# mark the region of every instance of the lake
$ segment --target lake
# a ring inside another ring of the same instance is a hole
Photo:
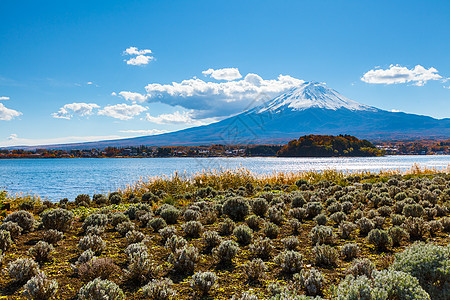
[[[286,158],[268,157],[202,158],[87,158],[65,159],[20,159],[0,160],[0,187],[12,193],[21,192],[36,194],[53,201],[66,197],[72,200],[79,194],[86,193],[91,195],[95,193],[104,193],[118,189],[148,176],[165,175],[170,175],[177,171],[189,174],[203,170],[212,169],[234,169],[243,167],[260,174],[282,171],[296,171],[333,169],[352,172],[366,170],[375,172],[386,169],[409,170],[415,162],[422,167],[435,168],[447,168],[450,164],[450,155],[440,156],[394,156],[363,158]]]

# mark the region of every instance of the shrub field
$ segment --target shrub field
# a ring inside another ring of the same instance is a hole
[[[298,173],[280,173],[261,177],[244,170],[202,173],[191,176],[175,175],[171,177],[142,180],[134,185],[110,194],[80,195],[74,199],[61,199],[58,204],[28,196],[10,196],[4,192],[0,193],[1,220],[0,225],[0,298],[11,299],[286,299],[450,299],[450,174],[416,168],[407,174],[395,172],[347,174],[334,171]]]

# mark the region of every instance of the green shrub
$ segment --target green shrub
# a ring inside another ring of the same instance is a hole
[[[426,235],[429,231],[429,227],[427,223],[421,218],[410,217],[403,223],[402,228],[406,230],[409,235],[411,240],[420,240],[424,239]]]
[[[84,231],[86,231],[88,227],[95,226],[105,227],[108,223],[109,222],[108,217],[107,215],[103,214],[96,213],[88,216],[83,223],[82,227]]]
[[[148,257],[148,249],[146,245],[142,243],[133,243],[135,244],[130,244],[124,251],[128,258],[128,261],[131,261],[133,257],[133,256]]]
[[[322,212],[323,208],[323,205],[319,202],[308,202],[306,205],[306,211],[308,218],[313,218]]]
[[[314,262],[316,266],[331,267],[337,266],[339,256],[338,251],[334,248],[328,245],[317,245],[313,248],[314,258]]]
[[[252,238],[252,230],[246,225],[240,225],[234,229],[233,234],[235,236],[238,243],[243,245],[247,245],[251,242]]]
[[[90,196],[86,194],[79,194],[75,199],[75,204],[78,206],[89,206],[91,201]]]
[[[317,226],[318,225],[326,225],[328,221],[328,219],[326,215],[324,214],[321,214],[317,215],[314,219],[314,220]]]
[[[313,268],[309,270],[304,269],[298,274],[294,274],[294,281],[302,287],[306,294],[312,296],[321,295],[322,291],[323,283],[325,279],[321,272]]]
[[[24,285],[24,289],[23,293],[27,298],[35,300],[45,300],[50,299],[54,297],[58,289],[58,284],[56,280],[49,280],[45,272],[40,271],[34,276]]]
[[[390,228],[389,227],[388,233],[392,241],[392,245],[395,246],[399,246],[401,241],[408,239],[409,239],[409,235],[405,230],[398,226],[394,226]]]
[[[13,243],[10,232],[6,230],[0,230],[0,250],[5,251],[9,249]]]
[[[8,266],[8,270],[9,276],[14,282],[19,283],[24,283],[30,279],[34,276],[38,274],[39,270],[38,264],[34,260],[27,258],[23,259],[18,259],[12,262]]]
[[[46,229],[53,229],[64,232],[70,230],[72,225],[74,216],[72,212],[64,209],[54,209],[52,210],[47,210],[41,214],[41,219],[43,224]]]
[[[123,213],[121,212],[116,212],[111,215],[110,220],[111,225],[115,228],[117,225],[123,222],[129,221],[129,217]]]
[[[111,258],[94,258],[85,263],[78,266],[78,274],[84,281],[88,281],[97,278],[106,279],[110,279],[113,275],[119,271],[119,269],[114,263]]]
[[[239,251],[239,247],[237,243],[231,240],[221,241],[220,245],[213,250],[213,254],[220,264],[221,263],[225,264],[233,262],[232,261],[232,260],[238,252]]]
[[[165,243],[165,248],[166,248],[172,251],[170,252],[174,252],[178,249],[180,249],[186,246],[187,245],[187,241],[182,237],[180,237],[176,235],[171,235],[173,236],[169,237]]]
[[[151,192],[145,192],[141,197],[142,202],[147,203],[153,203],[158,201],[159,199],[160,198]]]
[[[352,259],[357,257],[359,253],[359,248],[357,244],[355,243],[347,243],[342,246],[340,250],[341,256],[342,256],[344,260],[352,260]]]
[[[33,216],[31,213],[21,210],[23,211],[16,211],[8,215],[7,216],[4,220],[5,223],[9,221],[16,223],[22,228],[23,232],[24,233],[29,232],[33,230],[35,225],[35,221]]]
[[[262,217],[264,217],[269,207],[267,200],[263,198],[255,198],[257,199],[253,199],[251,203],[252,210],[255,215]]]
[[[294,208],[289,210],[289,215],[294,218],[300,221],[306,219],[307,215],[306,209],[304,208]]]
[[[98,205],[107,204],[109,199],[104,195],[102,194],[94,194],[93,197],[93,202]]]
[[[172,206],[169,207],[161,211],[160,216],[161,217],[165,220],[167,224],[173,224],[177,223],[178,218],[180,213],[179,210]]]
[[[311,239],[312,244],[314,245],[318,243],[319,244],[333,244],[335,240],[335,235],[334,235],[332,227],[320,225],[319,225],[312,228],[309,235]]]
[[[37,262],[45,262],[51,260],[51,253],[52,253],[54,249],[52,245],[44,241],[39,241],[38,243],[29,249],[29,254],[34,257]]]
[[[405,217],[420,217],[424,214],[424,210],[422,206],[419,204],[407,204],[403,207],[403,211],[402,212]]]
[[[303,267],[303,256],[301,253],[294,251],[285,250],[279,254],[275,257],[274,262],[280,267],[282,272],[290,274],[296,273],[300,271]]]
[[[190,284],[193,289],[198,292],[201,296],[206,295],[209,291],[215,284],[218,279],[217,275],[213,272],[212,272],[206,271],[208,272],[196,272],[192,277]]]
[[[183,215],[184,220],[187,221],[195,221],[199,220],[201,215],[200,212],[197,211],[192,209],[186,209]]]
[[[58,231],[58,230],[51,229],[44,231],[43,240],[46,242],[55,245],[61,240],[62,240],[64,236],[63,232]]]
[[[277,238],[279,233],[279,229],[277,225],[273,223],[269,222],[266,222],[265,227],[264,225],[263,231],[266,237],[273,239]]]
[[[10,234],[11,239],[13,239],[13,240],[19,236],[22,233],[23,229],[16,223],[9,221],[0,225],[0,230],[4,230],[9,232]]]
[[[358,259],[354,260],[347,270],[347,274],[350,274],[356,277],[356,276],[360,276],[364,275],[368,278],[372,278],[372,272],[376,270],[375,265],[373,262],[366,258],[361,258],[363,259]]]
[[[259,230],[260,226],[260,224],[262,220],[261,218],[255,215],[249,215],[245,220],[246,224],[253,230],[255,231]]]
[[[167,225],[166,221],[162,218],[161,217],[157,217],[152,219],[148,222],[147,227],[148,227],[152,228],[155,232],[159,232],[159,231],[167,226]]]
[[[248,215],[250,208],[250,207],[247,200],[241,197],[232,197],[234,198],[230,198],[224,202],[222,209],[223,213],[227,215],[232,219],[235,221],[243,221],[246,216]]]
[[[78,244],[78,248],[83,251],[89,249],[93,250],[96,254],[100,254],[106,247],[106,243],[104,242],[100,236],[94,235],[88,235],[82,238],[81,238]]]
[[[387,231],[378,229],[374,229],[369,232],[369,233],[367,238],[368,242],[372,244],[378,248],[379,249],[385,249],[389,246],[391,245],[392,241]]]
[[[342,222],[339,226],[339,236],[344,239],[348,239],[352,238],[352,236],[357,227],[354,223],[348,222]]]
[[[186,246],[180,249],[176,249],[169,257],[169,261],[173,266],[174,270],[179,273],[193,273],[195,266],[199,259],[199,255],[197,247],[192,246]]]
[[[227,217],[224,221],[219,224],[219,226],[218,231],[220,235],[225,236],[232,234],[233,231],[235,227],[235,225],[234,221],[228,218]]]
[[[116,194],[112,193],[111,195],[110,193],[109,199],[110,203],[116,205],[120,204],[123,200],[120,194]]]
[[[363,217],[361,218],[355,222],[358,225],[360,234],[364,236],[366,235],[375,227],[373,222],[369,219],[365,217]]]
[[[203,225],[198,221],[188,221],[182,225],[182,228],[186,235],[186,236],[190,237],[195,238],[199,237],[203,230]]]
[[[296,250],[300,243],[297,237],[293,236],[289,236],[281,240],[281,241],[283,245],[285,250]]]
[[[207,231],[203,233],[202,238],[203,244],[205,245],[206,249],[210,250],[219,245],[220,245],[221,241],[221,238],[216,231]]]
[[[155,267],[149,258],[148,253],[143,251],[137,251],[130,255],[129,256],[129,263],[124,273],[125,279],[130,283],[136,285],[140,285],[144,283],[149,281],[154,275]]]
[[[449,272],[450,264],[450,246],[445,247],[432,244],[416,243],[408,248],[404,251],[395,255],[395,259],[391,267],[392,270],[405,272],[417,278],[421,285],[430,295],[432,299],[447,299],[448,295],[450,295],[450,277]]]
[[[150,299],[157,300],[167,300],[174,299],[175,296],[176,298],[176,292],[172,287],[173,283],[170,279],[166,278],[162,278],[164,279],[154,279],[147,284],[142,289],[144,296]]]
[[[120,235],[124,237],[129,232],[134,230],[135,228],[135,226],[133,222],[129,221],[124,221],[126,222],[119,223],[115,228],[115,229]]]
[[[147,237],[142,232],[134,230],[130,230],[132,231],[128,231],[125,236],[127,240],[128,244],[141,243]]]
[[[107,280],[101,280],[100,278],[96,278],[85,285],[81,288],[78,294],[78,300],[102,300],[106,299],[111,300],[121,300],[125,298],[123,291],[114,282]]]
[[[266,265],[261,259],[257,258],[246,262],[243,267],[244,267],[245,273],[249,281],[258,281],[265,276],[264,275],[264,274],[267,269]]]
[[[162,243],[165,243],[167,240],[169,238],[175,234],[176,234],[176,228],[173,226],[168,226],[159,230],[159,233],[162,239]]]
[[[278,207],[270,207],[268,210],[268,217],[270,221],[271,222],[275,224],[279,225],[283,222],[284,218],[282,210],[277,208]]]

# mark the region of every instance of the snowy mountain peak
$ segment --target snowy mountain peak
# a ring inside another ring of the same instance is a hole
[[[294,111],[299,111],[311,108],[318,108],[331,110],[346,109],[354,111],[360,111],[367,110],[374,111],[376,108],[361,104],[345,97],[334,90],[329,88],[325,84],[316,82],[306,82],[298,87],[294,88],[272,100],[269,104],[257,109],[257,113],[261,113],[267,111],[276,112],[288,109]]]

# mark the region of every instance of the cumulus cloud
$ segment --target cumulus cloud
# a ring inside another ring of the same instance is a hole
[[[254,106],[264,103],[294,87],[301,85],[305,81],[286,75],[279,75],[277,79],[269,80],[265,80],[258,75],[250,73],[241,80],[222,82],[212,82],[204,81],[195,77],[178,83],[166,84],[151,83],[145,87],[147,94],[141,95],[137,93],[129,94],[122,94],[131,92],[120,92],[123,97],[128,97],[128,100],[139,102],[158,102],[167,104],[173,106],[179,106],[191,111],[191,118],[198,119],[216,117],[224,117],[235,114]]]
[[[128,47],[124,52],[124,54],[129,55],[141,55],[150,54],[153,52],[149,49],[145,49],[139,50],[138,49],[137,47]]]
[[[118,94],[123,97],[125,100],[130,101],[134,103],[140,103],[144,102],[147,98],[147,96],[139,93],[126,91],[123,91]],[[114,95],[117,95],[115,92]]]
[[[389,69],[375,69],[371,70],[364,74],[361,80],[367,83],[382,84],[390,84],[411,83],[417,86],[422,86],[430,80],[439,80],[443,77],[438,74],[438,70],[432,67],[427,69],[420,65],[416,65],[413,69],[409,69],[398,65],[390,65]]]
[[[217,80],[224,80],[229,81],[242,78],[242,76],[237,68],[227,68],[219,69],[215,70],[210,68],[211,69],[206,70],[202,72],[205,76],[209,76]]]
[[[10,97],[2,96],[1,95],[0,100],[10,100]]]
[[[151,129],[149,130],[124,130],[118,131],[122,133],[127,133],[139,135],[157,135],[161,134],[170,132],[167,130],[166,130]]]
[[[147,110],[147,108],[137,104],[130,105],[124,104],[118,104],[114,105],[106,106],[98,112],[98,115],[102,115],[111,117],[122,120],[129,120]]]
[[[174,113],[168,114],[162,114],[156,117],[152,116],[148,113],[146,115],[146,120],[153,123],[160,124],[177,124],[192,125],[196,126],[205,125],[206,123],[200,120],[196,120],[192,118],[192,113],[184,111],[185,112],[175,111]]]
[[[0,120],[8,121],[13,119],[21,115],[22,115],[22,113],[18,111],[11,109],[6,108],[1,102],[0,105]]]
[[[125,55],[135,56],[131,58],[124,60],[129,65],[145,65],[149,63],[151,61],[155,59],[153,56],[147,55],[152,53],[153,52],[149,49],[144,49],[140,50],[136,47],[129,47],[122,53]]]
[[[67,104],[60,108],[58,112],[50,114],[55,118],[64,119],[70,119],[75,115],[77,115],[81,117],[88,116],[93,114],[93,110],[100,107],[97,104],[93,103],[70,103],[72,104]]]

